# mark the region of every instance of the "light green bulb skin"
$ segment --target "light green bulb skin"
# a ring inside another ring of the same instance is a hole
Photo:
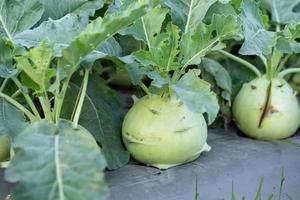
[[[295,93],[293,90],[285,80],[280,78],[273,78],[271,81],[264,76],[262,76],[251,81],[251,82],[244,84],[236,98],[233,105],[233,114],[237,124],[238,128],[248,136],[256,139],[265,140],[274,140],[283,139],[292,136],[298,128],[300,123],[300,110],[298,101]],[[267,97],[267,92],[270,89],[269,103],[266,107]],[[270,87],[270,82],[272,83]]]
[[[206,142],[207,138],[207,124],[202,114],[196,113],[191,111],[180,101],[175,98],[162,98],[156,95],[152,95],[150,96],[145,96],[134,104],[125,117],[122,130],[123,141],[127,149],[136,160],[147,165],[161,169],[165,169],[195,160],[203,151],[209,151],[210,149]]]
[[[10,157],[10,149],[11,145],[10,138],[6,136],[0,136],[0,162],[8,161]]]

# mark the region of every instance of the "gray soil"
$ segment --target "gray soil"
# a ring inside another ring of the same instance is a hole
[[[232,184],[237,199],[241,199],[243,195],[250,200],[255,199],[255,194],[258,188],[261,177],[265,177],[262,189],[262,199],[267,200],[270,194],[274,194],[274,200],[278,200],[282,168],[284,171],[285,180],[282,189],[281,200],[300,200],[300,136],[296,136],[288,140],[299,144],[295,145],[281,142],[270,142],[258,141],[236,135],[236,130],[225,131],[221,129],[210,130],[208,142],[212,149],[210,152],[202,154],[196,161],[180,166],[175,167],[168,170],[160,170],[153,168],[140,165],[133,161],[119,170],[106,172],[106,178],[109,185],[111,194],[109,200],[194,200],[197,192],[199,193],[198,200],[218,200],[222,199],[231,200]],[[0,200],[4,199],[6,195],[10,193],[12,186],[3,181],[3,170],[0,170]],[[198,178],[198,188],[196,191],[196,181]]]

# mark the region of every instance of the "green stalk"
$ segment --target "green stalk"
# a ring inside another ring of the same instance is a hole
[[[231,59],[243,65],[249,69],[258,77],[262,76],[261,75],[260,71],[253,65],[245,60],[228,52],[223,50],[219,50],[218,52]]]
[[[18,90],[14,92],[11,96],[11,98],[15,99],[17,97],[22,93],[20,89],[18,89]]]
[[[300,68],[289,68],[291,69],[287,69],[282,71],[278,74],[278,77],[282,78],[288,74],[295,73],[299,73],[300,72]]]
[[[150,91],[149,90],[145,84],[143,83],[139,84],[139,85],[147,95],[151,95]]]
[[[284,66],[290,57],[292,55],[286,55],[282,60],[280,63],[280,64],[277,69],[276,72],[277,73],[279,73],[284,67]]]
[[[38,119],[41,119],[40,115],[30,96],[26,93],[22,92],[23,95],[27,103],[34,114]],[[18,88],[21,89],[22,85],[19,80],[15,77],[13,77],[11,78]]]
[[[7,78],[3,80],[5,81],[2,82],[2,84],[0,88],[0,92],[2,92],[4,89],[9,79]]]
[[[52,120],[51,113],[49,116],[49,109],[46,102],[45,103],[44,93],[43,96],[38,97],[40,103],[44,113],[45,118],[49,121],[51,122],[52,121],[51,118]]]
[[[65,81],[67,82],[64,82],[61,90],[57,95],[56,99],[57,103],[55,110],[55,122],[58,123],[60,118],[61,111],[65,96],[66,93],[68,88],[71,76]]]
[[[10,97],[7,95],[1,92],[0,93],[0,97],[4,99],[8,102],[14,106],[22,112],[28,117],[31,122],[33,122],[37,120],[36,116],[35,116],[26,108],[15,100]]]
[[[82,83],[82,87],[81,87],[82,89],[80,95],[80,96],[77,107],[75,112],[73,121],[75,128],[79,125],[78,124],[80,116],[82,109],[86,94],[88,83],[89,74],[89,70],[87,69],[85,69],[84,78]]]

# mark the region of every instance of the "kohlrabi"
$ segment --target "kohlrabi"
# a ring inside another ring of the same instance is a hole
[[[91,199],[106,199],[108,195],[108,188],[105,182],[103,171],[108,163],[110,169],[119,167],[127,163],[130,155],[123,149],[119,132],[121,120],[119,113],[113,111],[114,103],[104,103],[95,96],[101,89],[105,97],[100,97],[108,101],[110,90],[100,82],[87,84],[92,77],[92,66],[95,61],[110,53],[102,53],[100,46],[115,34],[151,10],[159,4],[161,0],[149,0],[129,1],[119,6],[119,10],[90,21],[90,16],[105,5],[103,1],[69,2],[61,1],[57,10],[55,4],[45,5],[38,0],[30,1],[1,1],[0,16],[0,156],[0,162],[9,158],[10,140],[15,153],[5,172],[5,179],[10,182],[15,183],[15,191],[11,193],[14,199],[70,199],[74,200]],[[88,125],[80,126],[83,114],[88,120]],[[109,143],[117,149],[106,150]],[[75,98],[67,98],[67,92]],[[70,111],[71,115],[66,117],[65,112]],[[115,113],[105,113],[106,109]],[[97,125],[101,125],[102,130],[97,129]],[[98,143],[103,147],[103,152],[99,147]],[[102,126],[102,121],[108,125]],[[105,131],[110,133],[108,138]],[[87,95],[90,90],[93,94]],[[87,131],[92,127],[93,131]]]
[[[259,4],[252,0],[245,0],[241,5],[242,12],[240,18],[244,25],[244,36],[245,40],[239,52],[241,55],[258,55],[265,67],[265,72],[263,75],[256,67],[242,59],[222,50],[218,51],[223,55],[236,61],[249,68],[257,75],[256,79],[244,84],[234,101],[233,110],[234,119],[239,129],[249,136],[253,138],[265,140],[273,140],[286,138],[294,134],[299,127],[300,119],[300,109],[296,94],[290,86],[284,79],[284,76],[290,73],[300,72],[300,68],[291,68],[283,70],[284,67],[291,54],[299,53],[300,49],[296,39],[300,37],[300,25],[295,22],[287,24],[278,15],[276,19],[277,10],[271,9],[275,6],[269,4],[277,4],[277,2],[267,1],[267,9],[270,9],[273,21],[276,26],[276,31],[266,30],[266,27],[271,27],[267,20],[267,15],[263,15],[259,8]],[[282,30],[282,24],[286,24],[284,28]]]
[[[215,94],[211,90],[210,84],[199,77],[201,73],[199,69],[191,69],[200,64],[203,57],[214,49],[221,49],[224,45],[222,41],[230,38],[235,35],[239,28],[237,17],[230,15],[213,15],[211,23],[208,25],[202,22],[203,16],[198,15],[194,12],[206,12],[209,6],[205,6],[198,9],[189,10],[189,14],[182,10],[183,16],[186,16],[184,27],[179,24],[180,28],[170,22],[166,16],[169,11],[167,8],[157,8],[150,12],[139,20],[135,22],[132,26],[121,32],[125,35],[131,35],[137,39],[142,41],[147,45],[147,49],[141,50],[133,53],[134,59],[143,66],[139,70],[136,68],[135,73],[131,74],[134,82],[140,85],[147,95],[140,99],[136,99],[134,104],[127,114],[124,120],[122,133],[124,142],[127,148],[135,159],[147,165],[163,169],[189,162],[197,158],[201,152],[211,149],[206,142],[207,138],[207,124],[203,115],[206,114],[208,124],[211,124],[217,116],[219,108],[218,101]],[[149,88],[142,83],[140,74],[146,74],[152,81]],[[189,18],[193,15],[193,19]],[[226,20],[226,24],[222,23]]]

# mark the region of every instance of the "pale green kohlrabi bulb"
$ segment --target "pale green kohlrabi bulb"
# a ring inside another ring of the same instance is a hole
[[[207,125],[202,114],[190,111],[182,102],[175,98],[164,98],[154,95],[144,97],[134,104],[127,114],[124,120],[122,132],[123,140],[127,149],[135,159],[147,165],[156,167],[160,169],[165,169],[188,162],[192,161],[198,157],[202,151],[210,151],[210,147],[206,144],[207,136]]]
[[[294,92],[287,82],[283,79],[279,78],[273,78],[271,81],[264,76],[263,76],[243,85],[243,86],[236,98],[233,105],[233,115],[240,130],[250,137],[263,140],[270,140],[287,138],[295,133],[299,126],[300,120],[300,110],[298,101]]]

